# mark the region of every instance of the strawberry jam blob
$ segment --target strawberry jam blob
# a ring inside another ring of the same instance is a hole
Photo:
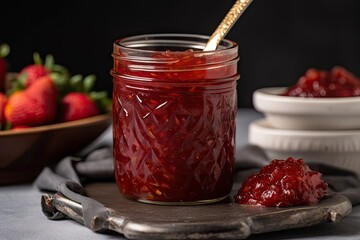
[[[260,171],[252,175],[245,180],[235,197],[235,202],[242,204],[253,205],[260,205],[268,207],[285,207],[314,204],[324,197],[327,191],[327,185],[321,178],[321,173],[312,170],[306,165],[302,159],[295,159],[291,157],[285,160],[273,160],[267,165],[260,169]]]
[[[306,71],[305,75],[301,77],[295,85],[290,87],[282,94],[283,96],[306,97],[314,98],[325,97],[331,98],[336,97],[349,97],[360,96],[360,80],[354,75],[348,71],[344,68],[339,66],[335,66],[331,71],[320,70],[312,68]]]
[[[115,178],[121,193],[127,198],[149,203],[169,204],[198,204],[218,201],[228,196],[233,185],[235,144],[235,119],[237,107],[236,82],[239,77],[237,70],[238,53],[236,44],[225,39],[217,51],[203,52],[196,45],[204,46],[206,38],[190,35],[151,35],[128,38],[116,41],[114,45],[114,65],[111,72],[113,77],[113,126]]]

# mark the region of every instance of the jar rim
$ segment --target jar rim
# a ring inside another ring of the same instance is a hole
[[[198,34],[169,33],[157,33],[153,34],[149,34],[135,35],[127,37],[120,38],[114,41],[114,46],[126,50],[153,53],[165,52],[168,50],[155,50],[143,49],[144,46],[150,44],[165,46],[169,46],[182,44],[186,44],[187,49],[203,50],[210,36]],[[238,48],[238,44],[230,39],[226,39],[221,40],[216,50],[206,51],[207,54],[222,53],[233,50]],[[186,49],[186,47],[183,48]]]

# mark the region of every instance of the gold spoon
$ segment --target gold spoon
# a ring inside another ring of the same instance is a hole
[[[220,42],[225,36],[237,20],[250,4],[253,0],[237,0],[218,27],[217,28],[209,39],[203,51],[212,51],[216,50],[217,47]]]

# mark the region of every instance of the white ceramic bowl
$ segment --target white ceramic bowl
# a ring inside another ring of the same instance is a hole
[[[343,130],[321,131],[299,130],[290,130],[273,128],[269,123],[267,119],[264,118],[253,121],[249,126],[249,143],[259,146],[265,150],[269,159],[287,159],[288,157],[303,158],[305,162],[312,162],[325,163],[334,166],[353,171],[355,171],[360,174],[360,130]]]
[[[263,113],[268,120],[270,125],[276,128],[285,129],[310,130],[323,130],[360,129],[360,97],[325,98],[310,98],[283,96],[279,95],[287,88],[275,87],[268,88],[262,88],[253,92],[253,103],[256,110]]]

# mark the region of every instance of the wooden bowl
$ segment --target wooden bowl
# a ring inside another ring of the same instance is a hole
[[[35,179],[45,166],[53,164],[57,162],[66,156],[70,155],[74,155],[92,142],[103,132],[108,128],[111,123],[111,114],[105,114],[70,122],[54,124],[17,130],[0,131],[0,185],[27,183],[31,182]]]

